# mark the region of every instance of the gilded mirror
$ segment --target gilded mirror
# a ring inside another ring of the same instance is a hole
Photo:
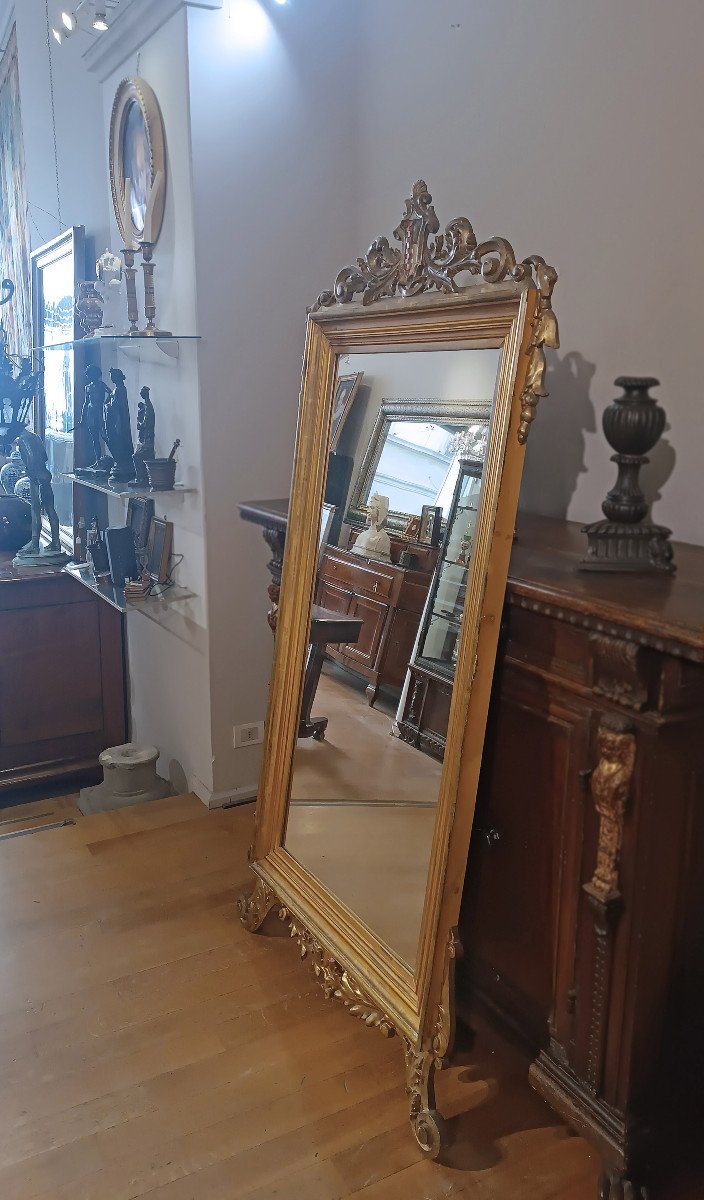
[[[550,300],[557,274],[538,256],[517,261],[510,243],[499,237],[479,245],[466,217],[450,222],[443,234],[425,184],[417,182],[395,234],[400,250],[381,238],[320,297],[309,314],[273,673],[251,862],[256,886],[239,904],[241,919],[254,932],[273,908],[288,923],[328,997],[338,998],[358,1020],[403,1040],[412,1129],[423,1152],[437,1158],[446,1133],[434,1102],[433,1075],[451,1050],[453,1030],[453,962],[458,948],[456,932],[526,440],[544,384],[545,347],[559,344]],[[413,722],[397,719],[410,696],[406,672],[414,661],[440,677],[448,700],[443,736],[433,752],[408,734]],[[328,455],[337,380],[351,374],[364,380],[347,418],[338,458]],[[328,475],[347,463],[350,484],[341,525],[323,514]],[[430,494],[441,512],[439,544],[418,539],[418,516]],[[389,411],[392,396],[404,396],[405,413]],[[392,416],[401,422],[391,438]],[[392,496],[408,498],[394,509]]]
[[[366,525],[370,496],[380,492],[389,496],[389,511],[386,518],[386,529],[403,532],[412,517],[421,517],[423,505],[439,505],[446,514],[456,478],[462,447],[471,440],[486,443],[499,354],[487,350],[481,365],[476,363],[471,381],[478,389],[485,383],[487,396],[468,399],[406,397],[399,399],[382,397],[380,403],[374,393],[384,381],[383,366],[367,376],[372,382],[366,384],[355,408],[354,422],[350,421],[342,449],[356,450],[355,465],[370,423],[371,432],[353,487],[346,519],[352,524]],[[441,352],[441,364],[437,355],[423,355],[421,360],[426,370],[435,374],[435,379],[444,374],[448,391],[460,381],[452,376],[463,366],[455,352]],[[418,356],[404,355],[404,373],[411,371]],[[392,356],[376,355],[376,360],[393,360]]]

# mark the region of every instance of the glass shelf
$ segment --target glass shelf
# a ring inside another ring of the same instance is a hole
[[[92,336],[54,343],[49,343],[31,347],[36,353],[53,350],[65,350],[80,347],[99,345],[103,342],[120,346],[147,344],[165,344],[201,340],[201,335],[191,334],[173,334],[157,337],[144,335],[144,334],[132,336],[124,334],[103,335],[99,337]]]
[[[149,596],[141,600],[129,603],[125,600],[124,589],[113,585],[109,578],[98,580],[89,565],[84,563],[69,563],[62,570],[122,613],[139,610],[151,615],[184,601],[195,598],[195,593],[184,587],[173,585],[165,591],[159,591],[159,585],[154,585],[155,589]]]
[[[87,479],[72,473],[65,473],[62,477],[76,484],[82,485],[107,495],[111,495],[123,497],[146,497],[154,499],[160,496],[180,496],[197,492],[195,488],[189,488],[182,484],[177,484],[171,489],[159,489],[153,490],[149,488],[130,487],[124,482],[113,486],[105,483]]]

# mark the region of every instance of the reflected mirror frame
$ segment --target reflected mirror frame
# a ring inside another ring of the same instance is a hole
[[[545,347],[560,345],[551,300],[557,273],[536,255],[519,263],[509,242],[498,238],[478,245],[469,221],[460,217],[435,238],[439,225],[424,181],[417,182],[395,237],[404,244],[403,254],[383,239],[373,243],[365,259],[339,273],[334,290],[321,295],[308,320],[288,530],[263,762],[250,863],[256,878],[253,892],[238,899],[239,916],[250,931],[258,929],[272,908],[288,923],[304,957],[309,958],[326,997],[337,997],[354,1016],[388,1036],[397,1033],[403,1044],[412,1131],[422,1152],[437,1159],[445,1142],[443,1120],[435,1110],[433,1071],[445,1063],[454,1033],[453,965],[459,947],[456,934],[524,456],[524,447],[540,396],[545,395]],[[283,847],[318,556],[318,514],[324,493],[336,358],[340,355],[410,349],[466,349],[500,347],[501,353],[465,609],[476,618],[463,621],[416,967],[404,963]],[[456,274],[481,274],[485,282],[458,288]]]
[[[366,526],[368,508],[365,497],[369,494],[393,421],[429,421],[440,424],[457,423],[458,427],[468,427],[473,424],[489,424],[493,399],[481,401],[401,398],[397,399],[384,398],[382,402],[357,476],[352,489],[350,502],[344,521],[357,526]],[[386,518],[385,527],[390,534],[402,535],[411,516],[419,515],[390,510]]]

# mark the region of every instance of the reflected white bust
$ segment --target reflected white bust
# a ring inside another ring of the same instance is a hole
[[[389,501],[388,497],[375,493],[370,498],[368,515],[369,525],[357,538],[352,548],[353,553],[370,558],[390,561],[391,542],[389,536],[383,528],[383,525],[389,510]]]

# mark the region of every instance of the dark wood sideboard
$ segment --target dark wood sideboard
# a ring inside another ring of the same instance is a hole
[[[356,643],[329,647],[328,657],[368,679],[366,693],[369,703],[373,704],[380,686],[401,693],[437,557],[437,551],[429,547],[419,547],[417,569],[404,568],[396,562],[385,563],[367,559],[348,550],[330,547],[323,553],[316,599],[324,607],[362,620],[361,632]],[[401,543],[392,544],[392,556],[397,558]]]
[[[481,1008],[532,1051],[531,1083],[566,1120],[600,1149],[605,1165],[599,1193],[604,1200],[622,1200],[624,1180],[646,1182],[658,1163],[675,1164],[682,1135],[699,1128],[692,1113],[703,1097],[704,1029],[701,1012],[704,989],[704,548],[675,544],[675,577],[582,574],[576,568],[585,550],[585,538],[576,524],[519,513],[517,540],[513,550],[460,924],[464,955],[457,968],[457,999],[461,1017]],[[285,506],[277,530],[285,537]]]
[[[61,571],[53,568],[13,568],[11,555],[0,555],[0,791],[75,775],[86,779],[99,776],[98,755],[108,746],[124,743],[126,735],[125,684],[122,614]]]

